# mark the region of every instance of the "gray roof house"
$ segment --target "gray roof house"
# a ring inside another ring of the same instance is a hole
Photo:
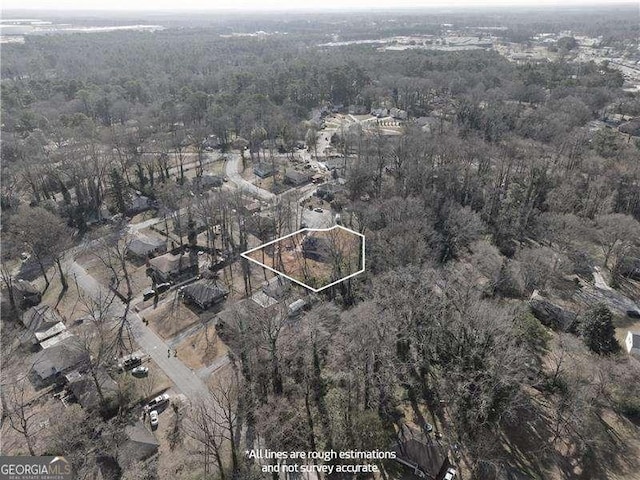
[[[145,259],[156,254],[166,252],[166,241],[157,237],[153,237],[138,233],[129,244],[127,249],[127,253],[134,258]]]
[[[137,424],[126,426],[125,431],[127,439],[122,447],[118,449],[117,460],[121,468],[125,469],[134,463],[146,460],[158,452],[159,444],[152,432],[149,431],[142,420],[138,420]]]
[[[167,281],[173,278],[179,277],[193,271],[194,274],[197,273],[198,259],[187,253],[176,255],[167,252],[166,254],[153,258],[149,262],[149,268],[154,276],[155,275],[157,281]]]
[[[310,180],[310,175],[306,173],[294,170],[286,171],[284,182],[288,184],[295,186],[299,186],[308,183]]]
[[[34,375],[37,382],[41,384],[46,384],[54,382],[61,375],[75,369],[82,370],[89,362],[89,354],[82,346],[76,336],[69,336],[56,344],[35,354],[32,369]]]
[[[182,290],[183,297],[185,301],[196,305],[202,309],[206,309],[225,300],[229,293],[229,292],[225,287],[218,284],[213,280],[200,280],[184,287]]]
[[[109,376],[105,369],[99,367],[96,371],[94,379],[89,372],[85,373],[81,373],[75,370],[70,372],[65,375],[65,379],[67,383],[67,387],[73,394],[78,403],[86,410],[93,410],[101,407],[101,399],[96,384],[96,380],[99,385],[102,396],[106,399],[114,397],[117,393],[118,389],[117,383]]]
[[[272,176],[274,172],[273,166],[267,163],[260,162],[255,167],[254,165],[253,171],[255,175],[261,178],[266,178]]]

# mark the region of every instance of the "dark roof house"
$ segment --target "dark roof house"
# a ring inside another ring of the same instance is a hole
[[[89,372],[83,374],[75,370],[65,375],[65,379],[67,383],[67,387],[73,394],[78,403],[86,410],[92,410],[101,408],[101,400],[96,383],[100,386],[100,391],[105,399],[112,398],[117,394],[118,388],[117,384],[108,374],[103,368],[96,369],[95,380]]]
[[[310,180],[310,175],[306,173],[294,170],[286,171],[284,182],[288,184],[295,186],[299,186],[309,182]]]
[[[302,242],[302,252],[304,257],[320,262],[328,262],[331,258],[331,247],[329,239],[322,237],[307,235]]]
[[[35,354],[32,370],[38,383],[45,384],[53,382],[61,375],[74,369],[82,370],[89,362],[89,355],[76,336],[70,336],[56,344]]]
[[[254,167],[253,171],[255,175],[261,178],[266,178],[272,176],[274,172],[273,166],[267,163],[260,162],[259,164]]]
[[[148,430],[142,420],[138,420],[136,424],[125,427],[125,433],[127,437],[126,441],[118,451],[117,461],[121,468],[125,469],[135,463],[146,460],[158,452],[159,444],[152,432]]]
[[[217,175],[206,174],[199,177],[194,178],[193,181],[194,186],[203,190],[207,190],[213,188],[221,187],[224,182],[223,178]]]
[[[229,292],[225,287],[218,284],[213,280],[201,280],[183,287],[182,292],[185,301],[196,305],[202,309],[206,309],[225,300],[229,293]]]

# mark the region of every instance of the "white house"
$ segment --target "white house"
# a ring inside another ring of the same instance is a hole
[[[625,342],[626,348],[628,353],[631,354],[640,356],[640,333],[636,332],[628,331],[628,333]]]

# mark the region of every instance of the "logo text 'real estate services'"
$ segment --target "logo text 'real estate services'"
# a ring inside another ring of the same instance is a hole
[[[0,456],[0,480],[71,480],[73,476],[70,462],[61,456]]]

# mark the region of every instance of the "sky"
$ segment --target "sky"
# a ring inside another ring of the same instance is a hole
[[[242,10],[263,11],[286,10],[331,10],[354,9],[382,9],[440,7],[475,7],[490,6],[497,7],[520,6],[542,6],[559,7],[601,4],[640,4],[640,0],[478,0],[318,0],[314,1],[306,0],[0,0],[2,10],[18,9],[41,10],[139,10],[143,11],[174,10],[190,11],[199,10]]]

